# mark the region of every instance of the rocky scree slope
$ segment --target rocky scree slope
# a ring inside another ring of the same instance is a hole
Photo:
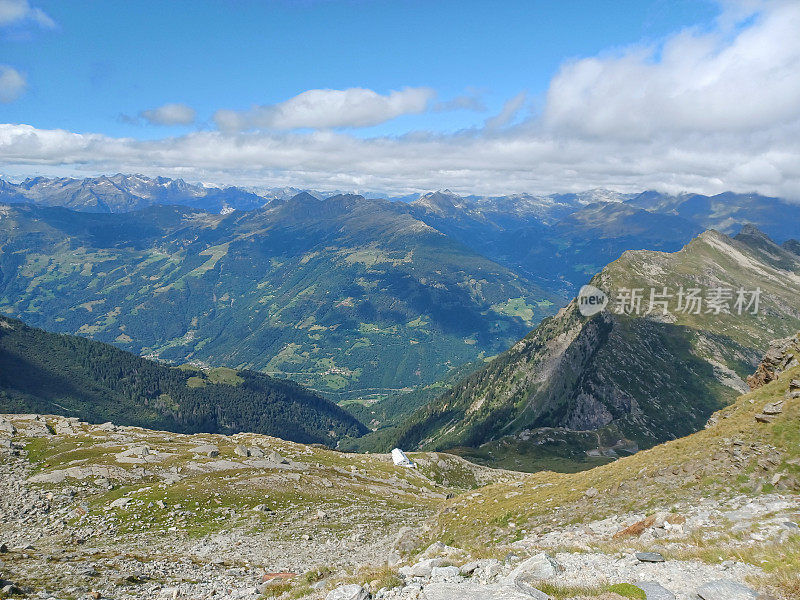
[[[27,594],[72,598],[81,597],[93,589],[105,598],[151,598],[166,587],[168,597],[178,585],[190,597],[226,596],[255,598],[267,572],[304,574],[318,568],[325,578],[346,569],[400,559],[393,541],[400,536],[402,548],[414,542],[439,504],[449,496],[493,482],[518,480],[519,475],[483,468],[449,455],[414,455],[416,470],[395,466],[388,455],[350,455],[255,434],[180,434],[109,424],[93,425],[62,416],[8,414],[0,417],[0,578]]]
[[[495,484],[455,498],[440,511],[434,536],[451,545],[510,544],[515,547],[563,549],[567,547],[580,552],[652,551],[670,559],[697,559],[708,564],[731,565],[725,561],[736,560],[762,567],[763,571],[747,580],[779,598],[795,598],[800,591],[797,583],[800,570],[800,495],[800,334],[775,342],[758,371],[771,373],[769,382],[738,398],[733,404],[715,413],[704,430],[575,475],[541,472],[528,476],[522,484]]]

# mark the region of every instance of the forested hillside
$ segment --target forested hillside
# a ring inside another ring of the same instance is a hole
[[[214,433],[257,432],[305,443],[322,443],[332,445],[342,436],[360,435],[367,429],[353,417],[329,401],[293,382],[275,379],[259,373],[226,369],[198,370],[189,367],[173,368],[139,357],[106,344],[75,336],[54,334],[26,326],[21,321],[0,317],[0,413],[41,413],[66,415],[97,423],[105,421],[187,433],[204,432]]]

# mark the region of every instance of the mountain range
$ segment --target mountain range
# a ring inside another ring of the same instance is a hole
[[[0,205],[0,312],[48,330],[87,336],[142,355],[174,362],[253,369],[291,378],[341,398],[414,387],[436,381],[454,367],[501,351],[556,308],[561,299],[407,214],[397,214],[390,203],[346,194],[322,201],[305,193],[260,209],[223,215],[179,206],[154,206],[135,212],[103,214],[21,204]]]
[[[232,209],[251,210],[262,206],[267,201],[256,193],[237,187],[220,187],[189,184],[182,180],[162,177],[150,178],[139,175],[119,174],[82,179],[33,177],[16,184],[0,179],[0,202],[15,203],[30,203],[42,206],[59,206],[82,212],[115,213],[136,211],[156,204],[181,205],[216,212],[226,211]]]
[[[329,197],[292,188],[239,188],[189,184],[181,180],[119,174],[85,179],[35,177],[16,184],[0,180],[0,240],[0,312],[50,330],[87,336],[132,352],[173,362],[255,369],[296,380],[340,399],[373,399],[409,391],[435,384],[460,366],[501,352],[555,311],[589,279],[628,250],[677,251],[709,226],[730,235],[751,222],[780,242],[800,237],[800,206],[755,194],[669,195],[653,192],[629,195],[599,189],[573,194],[462,197],[447,190],[388,200],[344,194]]]
[[[539,457],[548,453],[584,460],[589,456],[616,456],[620,451],[632,452],[700,430],[711,414],[748,389],[744,379],[751,373],[772,339],[786,336],[800,329],[800,255],[791,250],[795,244],[778,245],[751,225],[733,238],[712,230],[703,233],[677,253],[630,251],[601,271],[591,282],[613,299],[606,310],[588,318],[581,315],[576,299],[507,351],[421,408],[396,428],[375,432],[360,442],[362,448],[374,443],[408,448],[441,449],[463,446],[484,449],[464,454],[479,456],[512,454],[516,462],[526,452]],[[632,290],[640,290],[642,301],[640,313],[620,302]],[[704,304],[688,307],[685,293],[696,288]],[[714,302],[715,290],[726,290],[722,304]],[[651,289],[658,304],[649,307]],[[746,302],[736,304],[740,289]]]

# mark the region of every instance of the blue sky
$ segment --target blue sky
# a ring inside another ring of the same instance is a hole
[[[361,0],[205,1],[197,0],[0,0],[0,174],[7,176],[54,175],[90,176],[117,171],[170,176],[212,183],[407,193],[448,187],[465,193],[553,193],[601,187],[622,191],[756,191],[800,200],[800,8],[798,0],[562,0],[540,1]]]
[[[526,90],[535,104],[564,60],[592,55],[643,40],[658,40],[684,26],[707,27],[719,11],[716,5],[701,0],[555,1],[312,1],[119,1],[31,1],[58,24],[52,29],[27,26],[5,34],[0,45],[1,60],[26,74],[29,89],[18,101],[0,107],[3,122],[148,139],[213,125],[210,119],[217,109],[245,109],[253,105],[275,104],[312,88],[367,88],[383,94],[404,87],[431,87],[442,102],[466,94],[476,95],[487,111],[459,110],[401,118],[361,134],[400,133],[415,127],[449,130],[473,126],[500,109],[507,99]],[[166,103],[185,103],[197,111],[198,125],[170,128],[127,124],[119,115],[133,116]]]

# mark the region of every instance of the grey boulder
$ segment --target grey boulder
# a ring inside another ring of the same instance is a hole
[[[429,600],[529,600],[533,597],[537,600],[545,600],[548,596],[533,596],[525,592],[509,586],[493,584],[489,585],[482,585],[469,583],[432,583],[424,587],[424,599]]]
[[[671,592],[657,583],[653,582],[639,582],[634,585],[646,593],[646,600],[675,600],[676,596]]]
[[[524,561],[513,570],[506,578],[506,584],[513,585],[519,580],[531,581],[534,580],[544,580],[552,578],[565,569],[553,558],[547,554],[542,552]]]
[[[367,600],[370,596],[369,592],[359,584],[351,584],[338,587],[327,594],[326,600]]]
[[[637,552],[635,555],[637,559],[641,562],[649,562],[654,563],[661,562],[665,562],[664,557],[660,553],[652,552]]]
[[[757,592],[742,584],[728,580],[719,580],[707,583],[697,590],[697,596],[703,600],[756,600],[760,597]]]

